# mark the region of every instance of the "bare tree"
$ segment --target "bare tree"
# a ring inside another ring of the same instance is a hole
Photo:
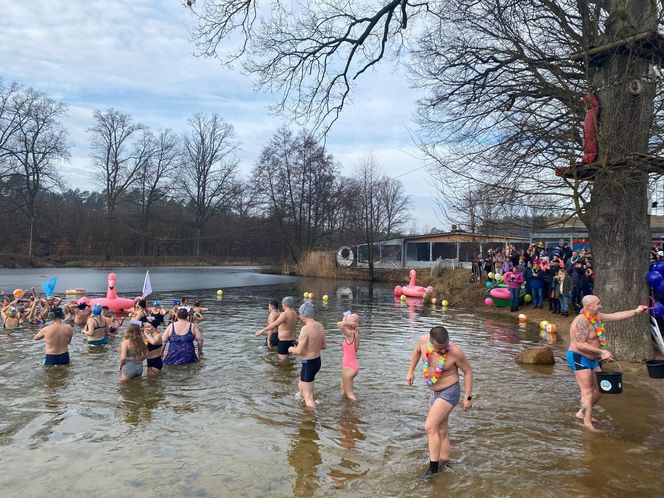
[[[274,135],[269,144],[263,148],[257,165],[252,174],[254,184],[259,193],[263,206],[279,225],[279,232],[288,249],[293,260],[297,263],[302,253],[313,248],[336,230],[332,213],[337,205],[335,201],[337,168],[332,158],[310,133],[303,131],[296,135],[283,126]]]
[[[428,93],[419,110],[424,132],[419,145],[432,162],[434,174],[450,189],[464,188],[468,180],[495,196],[510,195],[518,204],[539,211],[555,206],[570,215],[578,215],[588,228],[597,269],[596,288],[607,308],[617,309],[627,302],[639,302],[645,290],[642,275],[646,268],[650,235],[647,212],[649,175],[659,175],[664,169],[657,156],[662,150],[664,97],[656,85],[661,79],[661,3],[650,0],[589,1],[560,0],[400,1],[357,4],[340,0],[307,4],[298,9],[290,2],[275,1],[265,22],[255,23],[254,1],[211,0],[199,19],[198,43],[204,53],[213,55],[220,42],[234,32],[244,33],[246,42],[235,56],[244,56],[247,69],[258,76],[260,86],[281,92],[283,108],[290,106],[293,115],[329,123],[339,114],[351,89],[351,81],[386,55],[399,56],[408,50],[420,87]],[[640,360],[652,354],[648,329],[621,322],[613,325],[608,339],[610,348],[625,359]],[[579,166],[582,150],[581,124],[585,113],[583,97],[597,96],[600,108],[597,135],[599,155],[591,165]],[[404,43],[407,32],[413,33],[412,43]]]
[[[14,152],[11,141],[14,135],[19,129],[22,120],[27,116],[24,108],[28,105],[25,91],[18,83],[12,83],[6,87],[0,80],[0,180],[13,172],[10,159]]]
[[[136,185],[137,201],[140,212],[140,255],[145,255],[147,251],[148,236],[150,232],[150,224],[153,206],[160,200],[165,200],[169,195],[168,190],[174,180],[174,174],[181,156],[180,137],[171,130],[167,129],[159,132],[157,136],[150,134],[145,135],[144,139],[151,143],[146,144],[146,160],[141,163],[137,175]]]
[[[202,231],[210,217],[217,212],[230,209],[240,192],[240,185],[236,177],[238,162],[236,155],[239,146],[235,139],[233,126],[216,114],[196,114],[189,121],[191,132],[183,138],[182,175],[183,186],[189,202],[189,207],[194,216],[196,232],[196,256],[200,256],[200,244]]]
[[[403,187],[400,181],[386,176],[384,170],[373,155],[367,154],[357,166],[352,181],[356,195],[356,208],[359,213],[359,230],[367,247],[368,253],[369,279],[374,280],[375,249],[376,243],[393,236],[395,232],[406,224],[408,220],[408,208],[409,200],[403,191]]]
[[[23,95],[20,111],[22,115],[17,121],[17,126],[9,141],[9,150],[11,154],[11,161],[16,165],[16,172],[21,178],[20,194],[23,199],[29,224],[29,233],[28,256],[32,257],[33,241],[37,197],[46,189],[56,184],[58,177],[56,169],[57,162],[68,159],[70,146],[67,137],[67,133],[60,120],[66,112],[66,106],[47,97],[44,93],[28,88]]]
[[[378,195],[378,204],[381,210],[381,216],[384,217],[384,234],[385,238],[390,238],[400,231],[410,219],[409,211],[410,203],[410,198],[406,195],[403,184],[400,180],[390,178],[385,175],[379,186]]]
[[[277,110],[289,109],[293,115],[304,120],[311,119],[326,130],[338,117],[344,106],[356,79],[387,55],[398,55],[403,48],[402,34],[413,16],[427,11],[427,3],[398,0],[379,2],[373,5],[343,1],[317,2],[285,2],[274,0],[263,7],[265,15],[257,24],[257,2],[253,0],[211,0],[191,7],[198,20],[198,26],[194,33],[200,53],[207,56],[221,55],[227,63],[244,57],[244,69],[257,76],[259,87],[283,95]],[[241,40],[236,50],[220,54],[219,49],[228,45],[221,40],[227,40],[238,34]]]
[[[104,188],[105,206],[105,255],[108,260],[111,255],[111,246],[110,242],[114,226],[114,214],[122,195],[126,193],[135,180],[138,172],[150,158],[154,150],[154,143],[146,129],[142,124],[134,123],[130,114],[111,108],[105,111],[95,111],[93,117],[95,124],[88,131],[91,135],[92,158],[97,169],[96,176],[97,181]]]

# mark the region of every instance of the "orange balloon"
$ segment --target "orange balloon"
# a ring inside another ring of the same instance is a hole
[[[24,294],[24,290],[22,289],[16,289],[13,291],[13,295],[16,299],[20,299]]]

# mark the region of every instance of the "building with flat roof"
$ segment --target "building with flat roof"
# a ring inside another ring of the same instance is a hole
[[[474,255],[483,254],[490,248],[503,247],[509,243],[520,249],[529,247],[530,241],[529,237],[495,236],[486,236],[454,230],[453,231],[411,236],[382,241],[374,244],[374,268],[429,268],[439,258],[445,261],[446,265],[450,267],[471,267]],[[359,244],[357,248],[357,264],[359,268],[368,267],[368,244]]]
[[[536,243],[540,241],[544,242],[545,247],[554,247],[564,242],[568,243],[574,250],[589,249],[591,244],[586,226],[576,217],[572,218],[566,219],[556,221],[552,220],[549,226],[532,231],[530,235],[531,242]],[[661,247],[664,240],[664,216],[660,216],[650,215],[650,223],[653,246]]]

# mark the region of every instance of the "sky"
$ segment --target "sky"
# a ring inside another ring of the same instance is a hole
[[[217,59],[196,57],[191,35],[196,20],[177,0],[30,0],[25,2],[4,2],[0,19],[0,78],[6,83],[13,81],[45,91],[49,96],[68,105],[65,121],[73,145],[71,162],[63,166],[62,174],[69,187],[90,190],[98,189],[92,178],[88,129],[92,124],[92,112],[113,107],[129,113],[136,120],[156,130],[170,128],[181,133],[187,131],[187,119],[197,112],[216,112],[233,125],[241,145],[239,154],[241,174],[246,177],[255,164],[261,150],[278,127],[287,122],[287,117],[271,115],[268,107],[277,100],[277,96],[255,91],[253,77],[223,65]],[[426,168],[408,173],[425,165],[412,143],[410,130],[415,129],[414,116],[418,92],[410,87],[400,67],[387,61],[361,77],[349,103],[327,137],[326,148],[341,163],[343,174],[350,176],[357,163],[368,153],[374,154],[390,177],[399,177],[411,199],[411,228],[418,232],[437,228],[448,229],[450,224],[436,210],[434,199],[436,193]]]

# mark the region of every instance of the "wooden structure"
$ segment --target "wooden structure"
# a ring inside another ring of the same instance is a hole
[[[617,52],[651,60],[655,64],[660,65],[664,65],[664,36],[656,31],[646,31],[601,45],[594,47],[590,47],[585,51],[574,53],[570,55],[571,60],[576,61],[582,61],[586,59],[592,67],[600,67],[612,53]]]
[[[580,164],[570,167],[561,167],[556,170],[556,175],[568,179],[576,179],[584,181],[591,181],[596,174],[602,169],[607,169],[623,170],[636,169],[650,173],[659,174],[664,175],[664,158],[645,154],[635,153],[611,160],[602,160],[587,164]]]
[[[574,61],[587,61],[591,67],[598,68],[605,64],[610,56],[616,53],[635,58],[646,59],[652,64],[664,67],[664,36],[656,30],[650,30],[628,36],[597,46],[592,46],[583,51],[571,54],[570,59]],[[627,170],[634,169],[655,174],[664,174],[664,158],[641,153],[632,153],[627,155],[609,160],[602,159],[586,164],[579,163],[569,167],[561,167],[556,170],[556,175],[567,179],[585,181],[591,181],[600,170]],[[638,88],[628,90],[635,95],[640,94],[639,81],[635,80],[632,84],[636,83]]]

